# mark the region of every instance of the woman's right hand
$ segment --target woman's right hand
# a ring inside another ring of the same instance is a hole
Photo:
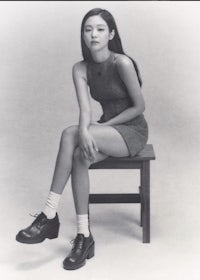
[[[91,134],[91,133],[86,129],[84,130],[79,131],[79,146],[80,148],[82,158],[90,161],[94,161],[95,159],[95,151],[98,152],[98,148],[95,140]]]

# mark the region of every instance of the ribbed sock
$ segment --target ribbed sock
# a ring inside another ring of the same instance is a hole
[[[90,233],[89,229],[89,225],[88,214],[80,214],[82,215],[78,215],[76,216],[77,220],[77,233],[85,234],[84,235],[85,237],[89,237]]]
[[[53,219],[55,216],[57,211],[58,205],[61,195],[54,192],[50,191],[44,208],[43,212],[47,217],[49,219]]]

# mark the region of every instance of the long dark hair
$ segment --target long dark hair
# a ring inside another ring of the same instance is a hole
[[[115,31],[115,35],[113,39],[109,41],[108,46],[109,50],[110,50],[117,53],[126,55],[123,50],[122,44],[121,41],[115,20],[111,13],[104,9],[99,8],[95,8],[91,10],[84,16],[84,17],[82,21],[81,28],[81,40],[82,54],[85,61],[92,62],[93,60],[89,49],[86,45],[84,39],[84,26],[86,21],[90,16],[99,15],[105,20],[109,28],[110,33],[113,29]],[[142,81],[140,73],[138,67],[136,63],[132,58],[127,55],[132,61],[137,75],[140,86],[141,87],[142,85]]]

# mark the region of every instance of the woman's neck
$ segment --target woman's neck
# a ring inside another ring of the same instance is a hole
[[[107,50],[101,51],[91,52],[92,57],[94,61],[94,62],[99,63],[106,61],[110,56],[111,52],[108,48]]]

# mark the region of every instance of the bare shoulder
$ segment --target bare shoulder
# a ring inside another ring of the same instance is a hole
[[[120,54],[116,53],[115,56],[116,64],[119,69],[123,68],[122,69],[129,67],[127,68],[132,67],[133,67],[133,63],[131,59],[126,55],[124,54]]]
[[[86,79],[87,75],[86,74],[87,69],[87,65],[85,61],[81,60],[83,61],[79,61],[74,64],[72,69],[73,73],[73,75],[77,77],[81,77]]]

